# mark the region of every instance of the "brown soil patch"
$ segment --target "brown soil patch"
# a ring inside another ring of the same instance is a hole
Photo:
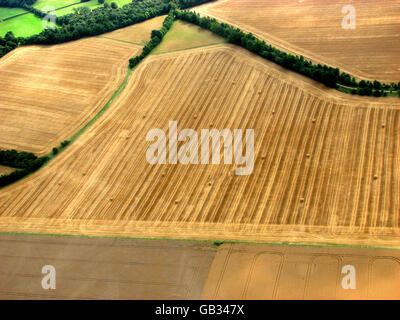
[[[16,170],[17,169],[13,168],[2,166],[0,164],[0,176],[3,175],[8,174]]]
[[[211,244],[204,243],[138,240],[132,239],[94,239],[63,237],[0,235],[0,299],[186,299],[199,299],[210,267],[216,252],[216,247]],[[56,290],[44,290],[40,284],[44,276],[41,272],[44,265],[53,265],[56,270]]]

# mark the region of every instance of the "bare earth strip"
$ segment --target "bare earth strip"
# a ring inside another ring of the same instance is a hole
[[[399,210],[399,148],[400,106],[396,98],[379,99],[351,97],[334,90],[329,90],[293,73],[288,72],[239,48],[229,44],[148,57],[133,73],[127,86],[111,108],[64,152],[42,170],[23,180],[0,191],[0,231],[155,237],[287,242],[338,243],[400,247]],[[255,129],[255,168],[251,176],[234,176],[235,165],[148,165],[145,152],[151,143],[145,141],[149,129],[160,128],[167,132],[170,120],[177,120],[179,129],[191,128],[197,131],[206,128]]]
[[[62,140],[68,139],[95,115],[104,105],[122,82],[127,72],[128,60],[139,51],[139,47],[106,39],[90,38],[69,43],[47,47],[41,46],[35,46],[23,47],[15,50],[0,60],[0,149],[15,149],[42,155],[50,151],[52,147],[58,146]]]
[[[304,1],[294,0],[220,0],[194,9],[199,12],[237,26],[256,35],[260,38],[284,51],[302,55],[318,63],[323,63],[340,68],[360,78],[381,80],[391,83],[400,81],[400,0],[373,1],[369,0],[350,1],[342,0],[308,0]],[[342,29],[342,21],[345,16],[342,12],[342,7],[352,4],[356,11],[356,29]]]
[[[250,299],[268,300],[273,299],[345,299],[400,299],[400,250],[391,250],[373,249],[298,247],[271,245],[252,245],[224,244],[219,248],[210,271],[202,297],[204,299],[231,299],[235,300]],[[354,267],[355,289],[343,289],[342,281],[348,273],[347,269],[342,275],[342,268],[349,265]]]
[[[210,243],[136,240],[130,239],[95,239],[63,237],[37,236],[0,235],[0,299],[199,299],[211,265],[217,248]],[[41,285],[43,277],[42,269],[46,264],[54,267],[56,271],[56,290],[44,290]]]

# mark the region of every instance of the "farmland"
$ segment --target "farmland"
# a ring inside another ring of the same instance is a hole
[[[58,29],[27,40],[7,36],[0,45],[0,299],[400,299],[400,138],[399,39],[399,1],[383,2],[362,0],[355,3],[357,27],[353,30],[341,29],[343,0],[264,0],[221,0],[194,8],[200,14],[218,18],[219,22],[188,11],[169,10],[177,5],[182,9],[195,3],[191,0],[181,0],[172,5],[162,0],[136,1],[123,9],[86,10],[59,20]],[[43,265],[57,269],[57,290],[44,290]],[[56,11],[58,16],[79,7],[99,8],[98,0],[93,0]],[[39,0],[35,7],[68,5],[74,0]],[[13,28],[20,33],[37,31],[15,19]],[[346,287],[343,268],[354,271],[353,287]],[[211,130],[211,141],[202,141],[205,129]],[[252,169],[243,175],[237,172],[244,167]],[[237,141],[237,129],[241,130],[243,140]],[[131,0],[116,0],[119,7]],[[255,137],[246,141],[249,129]],[[170,129],[177,124],[176,138]],[[209,164],[218,155],[221,161]],[[30,19],[31,13],[18,18]],[[245,164],[238,163],[245,156]]]
[[[155,54],[163,53],[173,51],[177,51],[199,47],[218,44],[226,42],[224,39],[205,30],[197,26],[184,22],[180,21],[176,21],[169,32],[165,37],[163,41],[152,53]]]
[[[104,34],[99,37],[102,37],[117,40],[124,42],[133,43],[133,44],[142,45],[149,41],[151,34],[152,30],[156,30],[160,29],[164,20],[166,16],[161,16],[130,26],[123,28]]]
[[[231,45],[218,45],[209,47],[151,56],[135,69],[126,88],[108,111],[64,152],[42,170],[0,192],[0,229],[6,231],[156,237],[288,242],[365,244],[380,246],[400,246],[399,211],[399,134],[400,108],[396,99],[387,98],[383,101],[371,98],[352,97],[324,87]],[[222,128],[255,129],[255,170],[251,176],[234,176],[235,165],[150,165],[146,160],[146,133],[153,128],[162,128],[166,133],[169,120],[177,120],[180,129]]]
[[[396,250],[340,248],[295,247],[272,245],[241,245],[225,244],[219,247],[203,292],[202,299],[232,299],[236,300],[247,299],[315,299],[349,300],[354,299],[400,299],[400,290],[396,284],[400,282],[400,252]],[[357,281],[354,290],[345,290],[342,286],[342,267],[347,265],[353,266],[357,272]]]
[[[104,105],[122,82],[125,76],[129,58],[135,55],[140,49],[136,46],[107,39],[95,38],[89,38],[70,43],[48,47],[35,46],[18,48],[2,59],[0,63],[0,80],[2,84],[0,88],[0,109],[1,127],[0,148],[32,152],[41,155],[49,152],[62,141],[69,138],[93,117]]]
[[[1,21],[1,20],[27,11],[21,8],[6,8],[0,7],[0,36],[4,36],[8,31],[12,31],[16,37],[28,37],[39,33],[43,31],[42,20],[32,14],[28,14],[13,18],[6,21]],[[97,0],[93,0],[82,3],[76,0],[38,0],[33,7],[40,10],[51,5],[55,9],[60,9],[55,11],[55,15],[59,17],[67,14],[74,13],[74,9],[86,7],[92,10],[104,5],[99,4]],[[110,4],[114,2],[120,7],[131,2],[131,0],[114,0],[116,1],[107,0],[106,3]]]
[[[24,9],[20,8],[5,8],[1,7],[0,10],[0,21],[6,18],[27,12]]]
[[[81,1],[75,0],[39,0],[32,6],[40,10],[44,8],[45,7],[50,6],[56,9],[73,4],[77,4]]]
[[[1,281],[0,294],[0,299],[185,299],[199,299],[211,264],[216,252],[216,247],[209,243],[158,241],[127,239],[93,239],[64,237],[9,235],[0,235],[0,277]],[[40,272],[43,260],[55,266],[58,275],[57,290],[43,290],[40,284],[42,274]]]
[[[400,59],[400,39],[398,35],[400,16],[400,2],[396,0],[380,1],[359,1],[352,3],[356,10],[356,28],[352,30],[342,30],[342,20],[344,16],[341,12],[343,6],[348,5],[349,1],[339,0],[322,1],[318,0],[303,1],[291,0],[278,1],[270,0],[223,0],[215,3],[207,4],[195,10],[201,13],[212,16],[237,26],[256,35],[284,51],[298,54],[302,54],[316,62],[336,66],[342,70],[361,78],[376,79],[387,82],[400,81]]]
[[[98,0],[92,0],[83,3],[79,3],[79,2],[75,5],[65,8],[56,11],[56,15],[59,16],[65,15],[67,14],[74,13],[74,9],[85,7],[86,7],[92,10],[103,6],[104,5],[98,3]],[[104,1],[110,5],[113,1],[114,2],[119,6],[117,7],[122,7],[123,5],[128,4],[132,2],[131,0],[106,0],[108,1]]]
[[[12,31],[16,37],[27,37],[36,34],[40,33],[43,29],[42,24],[42,20],[38,18],[31,13],[23,15],[16,18],[12,18],[12,19],[0,22],[0,36],[4,36],[8,31]],[[2,9],[4,8],[0,8],[0,13]]]

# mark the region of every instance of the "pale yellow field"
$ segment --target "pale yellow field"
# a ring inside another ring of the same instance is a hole
[[[203,293],[202,299],[227,299],[231,300],[256,299],[260,300],[279,299],[309,300],[320,299],[326,300],[379,299],[400,299],[400,251],[379,249],[328,247],[320,248],[316,247],[265,245],[223,244],[219,248],[208,277]],[[342,272],[344,266],[354,266],[355,289],[343,289],[342,282],[349,271]]]
[[[47,153],[54,147],[59,145],[63,140],[68,139],[95,115],[111,97],[113,93],[119,86],[126,75],[129,58],[137,54],[140,48],[134,45],[99,38],[89,38],[74,42],[46,47],[42,46],[36,46],[22,47],[13,51],[0,60],[0,149],[15,149],[34,153],[40,155]]]
[[[122,41],[126,42],[130,42],[139,45],[143,45],[148,42],[151,38],[151,34],[152,30],[157,30],[161,29],[164,19],[165,21],[166,16],[164,15],[130,26],[107,33],[100,36],[102,38],[108,38]]]
[[[89,300],[98,299],[117,299],[121,300],[134,299],[161,299],[165,300],[174,299],[182,300],[191,299],[199,299],[211,265],[216,252],[216,247],[211,243],[206,243],[182,241],[162,241],[130,239],[107,239],[75,237],[36,236],[28,235],[8,235],[0,234],[0,277],[1,281],[0,292],[0,300],[79,299]],[[57,283],[56,290],[44,290],[40,284],[42,280],[41,270],[44,262],[56,267],[57,277]]]
[[[194,9],[203,14],[209,15],[253,33],[260,38],[284,51],[296,54],[302,54],[318,63],[325,63],[341,69],[361,78],[383,80],[389,82],[400,82],[400,0],[360,0],[354,1],[340,0],[219,0]],[[342,21],[345,16],[342,12],[342,8],[347,5],[352,5],[355,9],[355,29],[342,29]]]
[[[136,68],[126,88],[106,113],[65,151],[43,169],[28,178],[0,191],[0,230],[5,231],[182,238],[362,244],[382,246],[400,246],[399,194],[400,160],[399,148],[400,106],[396,98],[364,99],[342,94],[282,69],[239,48],[227,44],[175,53],[151,56]],[[167,131],[169,120],[177,120],[179,129],[191,128],[197,131],[206,128],[255,129],[255,169],[251,176],[234,176],[235,165],[149,165],[146,160],[146,151],[151,143],[145,141],[149,129],[160,128]]]

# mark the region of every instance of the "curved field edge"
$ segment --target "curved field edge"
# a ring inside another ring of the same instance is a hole
[[[326,85],[328,87],[334,88],[342,92],[356,95],[380,97],[385,96],[400,96],[400,82],[397,84],[393,82],[390,84],[380,82],[376,80],[372,81],[362,79],[358,82],[355,78],[337,68],[326,65],[317,64],[307,60],[302,56],[293,55],[267,44],[264,40],[260,40],[251,33],[246,33],[232,25],[219,22],[214,18],[207,17],[202,17],[194,11],[185,11],[175,10],[175,16],[179,19],[186,21],[199,26],[227,39],[229,42],[242,47],[264,58],[284,67],[289,70],[299,73]]]
[[[111,97],[107,102],[98,112],[94,117],[90,120],[78,131],[68,140],[68,145],[73,142],[81,135],[91,126],[95,123],[100,116],[109,108],[114,100],[124,89],[133,70],[134,69],[128,68],[125,77],[120,86],[116,89]],[[67,147],[61,148],[57,154],[55,154],[52,152],[45,155],[44,157],[48,157],[48,160],[37,170],[25,176],[21,179],[14,182],[6,186],[0,187],[0,190],[10,186],[22,180],[27,178],[38,171],[42,169],[47,165],[55,158],[61,154]]]
[[[131,66],[131,63],[129,63],[129,68],[124,80],[123,80],[122,84],[118,87],[104,107],[99,111],[97,115],[84,125],[84,127],[77,132],[68,140],[64,140],[59,147],[54,147],[51,154],[50,152],[48,155],[42,157],[42,164],[29,172],[25,173],[17,178],[12,178],[12,182],[8,181],[7,183],[1,185],[0,189],[6,187],[23,179],[37,171],[60,153],[72,142],[77,138],[99,118],[107,109],[111,105],[113,100],[122,92],[126,85],[129,79],[129,77],[134,68],[160,43],[158,42],[154,43],[152,38],[143,48],[141,55],[130,59],[137,59],[135,66]],[[159,31],[161,35],[168,32],[173,23],[172,16],[168,15],[164,20],[162,27]],[[10,174],[1,176],[2,179],[7,179],[15,174],[22,173],[17,171],[10,172]]]
[[[266,228],[245,224],[234,224],[226,223],[222,227],[221,223],[193,223],[189,225],[183,222],[152,221],[148,222],[135,220],[128,221],[104,220],[90,220],[75,218],[63,219],[55,218],[36,218],[28,214],[29,217],[1,217],[1,229],[13,231],[29,230],[33,232],[39,230],[49,233],[57,232],[96,235],[125,235],[143,237],[167,237],[176,238],[177,236],[190,239],[211,239],[265,241],[294,242],[325,243],[336,243],[340,242],[357,245],[370,244],[386,246],[398,246],[399,233],[396,228],[374,228],[370,230],[366,227],[364,231],[372,233],[369,235],[355,234],[339,226],[333,228],[321,226],[270,225]],[[151,61],[170,58],[171,54],[162,56],[152,57],[146,60],[145,64],[140,65],[141,76],[143,70]],[[370,108],[374,105],[380,105],[383,109],[388,104],[373,104],[365,106],[365,101],[359,105],[364,104],[364,108]],[[239,51],[248,57],[242,50],[235,49],[228,45],[226,50]],[[20,230],[12,230],[9,226],[19,226]],[[200,49],[204,53],[216,48]],[[114,115],[118,115],[118,110],[113,110]],[[319,94],[319,90],[314,88],[315,94]],[[139,85],[135,80],[133,88]],[[261,62],[258,58],[258,62],[265,65],[265,61]],[[189,53],[180,53],[178,57]],[[285,79],[291,81],[286,74]],[[358,107],[353,105],[348,107]],[[268,72],[274,73],[274,70]],[[296,78],[294,82],[298,83]],[[104,123],[106,119],[102,118]]]
[[[223,38],[216,35],[208,30],[202,28],[193,24],[191,24],[182,20],[175,20],[173,25],[169,31],[165,36],[162,42],[150,53],[153,55],[161,54],[192,49],[226,43],[227,41]]]

